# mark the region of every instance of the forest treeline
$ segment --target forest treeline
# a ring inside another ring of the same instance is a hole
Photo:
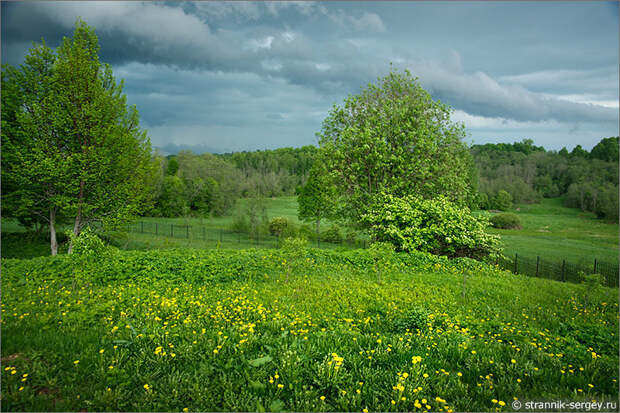
[[[318,149],[312,145],[299,148],[281,148],[273,150],[219,154],[195,154],[189,151],[182,151],[175,155],[164,156],[156,153],[154,159],[156,174],[153,185],[155,203],[152,209],[145,213],[149,215],[170,217],[179,216],[212,214],[218,216],[227,213],[239,197],[273,197],[294,194],[305,183]]]
[[[567,206],[596,213],[598,217],[611,221],[618,221],[618,137],[603,138],[590,152],[578,145],[569,152],[565,147],[559,151],[547,150],[528,139],[510,144],[502,143],[495,144],[473,145],[470,149],[477,171],[477,196],[472,199],[472,208],[506,210],[514,203],[538,203],[542,198],[563,197]],[[155,155],[154,160],[158,165],[154,188],[155,206],[148,214],[158,216],[202,215],[206,214],[221,215],[227,213],[239,197],[271,197],[296,194],[305,183],[318,150],[316,146],[305,146],[300,148],[285,148],[217,154],[194,154],[186,150],[170,156]]]
[[[618,222],[618,137],[603,138],[589,153],[578,144],[570,153],[565,147],[558,151],[548,151],[539,146],[535,146],[532,140],[528,139],[512,144],[494,144],[474,145],[470,149],[478,170],[478,207],[484,209],[508,209],[511,203],[538,203],[542,198],[563,197],[566,206],[596,213],[598,217]]]

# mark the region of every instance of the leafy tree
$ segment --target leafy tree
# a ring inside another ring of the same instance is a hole
[[[44,44],[31,48],[19,70],[8,65],[3,66],[2,75],[2,202],[3,215],[17,218],[21,223],[28,227],[48,225],[50,233],[50,247],[52,255],[56,255],[58,247],[56,232],[56,225],[62,218],[66,218],[66,209],[70,201],[75,164],[66,148],[66,142],[60,132],[68,127],[67,123],[59,114],[59,105],[55,81],[56,54]]]
[[[581,145],[577,144],[573,149],[570,154],[570,156],[574,158],[575,157],[587,158],[588,154],[588,152],[584,149],[583,149]]]
[[[69,206],[75,217],[73,233],[77,236],[83,227],[94,221],[113,226],[139,213],[148,197],[148,189],[145,184],[150,158],[150,143],[145,131],[140,128],[138,111],[135,106],[127,107],[126,98],[122,93],[123,82],[116,83],[110,65],[100,63],[98,56],[99,48],[98,39],[93,30],[82,21],[78,21],[72,38],[65,38],[57,51],[58,58],[55,67],[56,98],[59,104],[59,117],[68,121],[71,127],[63,131],[63,138],[76,165],[76,179],[74,191],[78,193]]]
[[[176,175],[177,172],[179,168],[179,164],[177,158],[175,157],[170,157],[168,160],[166,170],[166,175],[171,176]]]
[[[598,159],[611,162],[617,162],[619,159],[619,137],[608,137],[610,138],[605,138],[598,142],[592,149],[589,156],[593,159]]]
[[[317,239],[320,239],[320,224],[323,219],[333,216],[335,208],[335,187],[330,181],[326,170],[322,162],[316,162],[311,170],[306,184],[302,189],[298,199],[298,216],[300,220],[307,222],[314,222]]]
[[[31,49],[20,69],[6,67],[5,71],[12,84],[2,91],[19,96],[7,98],[9,102],[19,102],[18,106],[10,106],[2,113],[8,115],[8,131],[3,130],[7,152],[2,168],[9,191],[6,198],[16,215],[36,217],[46,211],[50,232],[52,254],[56,254],[55,237],[55,223],[59,216],[74,217],[73,233],[76,237],[84,227],[94,222],[114,226],[139,212],[148,199],[147,176],[149,172],[150,146],[146,133],[139,127],[138,111],[134,107],[128,108],[122,90],[122,82],[117,84],[108,65],[102,64],[98,58],[98,39],[92,29],[79,19],[72,38],[65,38],[56,52],[42,44]]]
[[[463,125],[450,122],[450,108],[438,101],[434,101],[407,70],[404,74],[393,72],[378,80],[377,84],[371,84],[358,95],[348,97],[342,106],[334,106],[323,123],[322,130],[318,134],[320,146],[330,172],[343,201],[341,213],[354,223],[358,223],[375,196],[383,191],[398,196],[417,194],[425,198],[442,195],[459,204],[467,204],[471,188],[471,170],[468,166],[469,152],[463,141],[465,134]]]

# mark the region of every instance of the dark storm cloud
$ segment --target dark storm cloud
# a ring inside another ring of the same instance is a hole
[[[143,119],[156,139],[199,144],[202,136],[210,142],[218,132],[251,146],[311,143],[328,108],[388,71],[391,60],[397,68],[408,68],[433,95],[462,112],[473,133],[491,132],[488,119],[512,120],[515,130],[538,130],[553,123],[558,131],[575,130],[575,124],[589,124],[593,136],[617,130],[618,115],[617,32],[617,5],[602,3],[587,6],[578,4],[426,3],[206,2],[184,3],[90,2],[2,3],[2,61],[16,64],[22,60],[27,43],[42,36],[55,47],[63,35],[70,35],[77,15],[96,28],[100,40],[102,60],[112,63],[118,78],[125,78],[129,100],[138,105]],[[175,128],[186,132],[167,137]]]

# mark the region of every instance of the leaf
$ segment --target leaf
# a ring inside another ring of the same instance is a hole
[[[259,391],[265,390],[266,386],[265,384],[258,382],[250,380],[249,383],[250,383],[250,387],[254,390]]]
[[[284,402],[278,399],[275,400],[270,403],[270,411],[274,412],[281,411],[284,409]]]
[[[251,366],[255,367],[259,367],[264,365],[267,363],[268,363],[274,359],[270,356],[269,355],[256,359],[252,360],[248,362]]]
[[[257,402],[257,407],[256,411],[260,413],[266,412],[265,411],[265,409],[261,402],[258,399]]]

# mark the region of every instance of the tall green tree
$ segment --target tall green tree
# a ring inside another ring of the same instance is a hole
[[[464,125],[450,121],[451,109],[442,103],[434,100],[408,71],[401,73],[393,71],[375,84],[371,84],[358,95],[348,97],[342,106],[334,106],[323,123],[322,130],[318,134],[320,147],[333,178],[343,199],[343,212],[353,223],[360,222],[360,216],[366,211],[374,196],[383,191],[396,196],[415,194],[424,198],[430,198],[443,194],[450,200],[462,205],[468,202],[472,182],[469,151],[463,140],[465,136]]]
[[[8,89],[10,93],[20,93],[21,104],[16,108],[15,121],[7,133],[10,137],[7,158],[10,162],[8,168],[3,161],[3,173],[8,172],[9,188],[14,190],[10,195],[18,201],[10,207],[36,215],[37,209],[49,211],[50,232],[53,232],[53,215],[72,216],[74,235],[78,235],[85,226],[98,221],[106,226],[115,226],[138,213],[150,197],[146,182],[150,167],[150,143],[145,131],[140,128],[138,112],[135,107],[128,107],[122,91],[123,83],[117,83],[109,66],[100,62],[98,57],[99,45],[94,30],[79,19],[72,38],[66,38],[55,52],[43,45],[33,48],[20,69],[6,69],[8,77],[16,79],[17,87]],[[20,192],[29,195],[20,198]]]
[[[71,198],[71,183],[74,177],[74,162],[67,150],[62,131],[68,127],[62,118],[58,116],[59,107],[54,73],[56,58],[55,52],[43,43],[32,48],[19,69],[7,65],[3,66],[2,75],[2,210],[4,217],[14,217],[27,227],[37,227],[48,226],[50,233],[50,247],[52,255],[56,255],[58,248],[56,233],[56,224],[64,217]]]
[[[323,219],[333,216],[336,206],[335,201],[336,197],[335,186],[331,183],[323,162],[319,160],[315,163],[310,171],[309,176],[298,197],[298,216],[300,220],[308,222],[314,222],[316,231],[317,239],[320,239],[320,224]]]

